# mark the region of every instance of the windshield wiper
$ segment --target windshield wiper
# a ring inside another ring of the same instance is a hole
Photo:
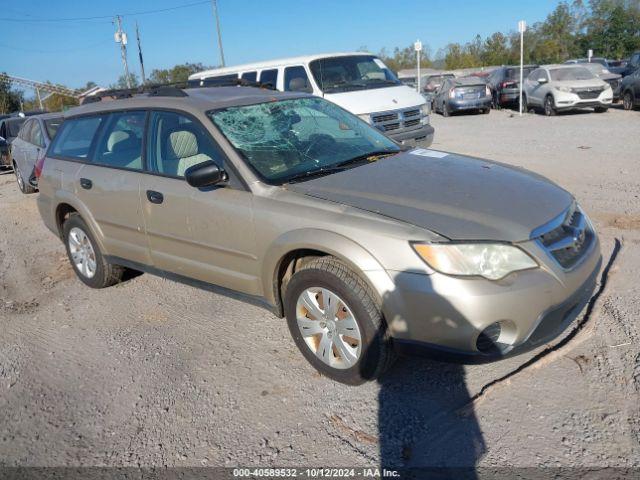
[[[346,170],[352,168],[353,164],[366,161],[369,162],[377,160],[382,157],[396,154],[398,151],[381,150],[379,151],[375,151],[360,155],[344,161],[328,166],[317,169],[304,172],[288,177],[285,183],[288,183],[295,180],[306,179],[317,176],[322,176]]]

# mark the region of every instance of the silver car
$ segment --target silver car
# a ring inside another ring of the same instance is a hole
[[[11,146],[11,152],[13,167],[18,185],[22,193],[29,194],[37,191],[37,184],[34,171],[38,161],[44,158],[45,153],[63,119],[62,113],[48,113],[30,117],[25,121]]]
[[[127,268],[147,272],[245,298],[285,318],[297,347],[317,370],[338,381],[354,385],[378,377],[398,352],[424,352],[482,361],[502,358],[547,342],[568,326],[591,295],[601,262],[598,238],[588,218],[571,194],[539,175],[494,162],[422,148],[404,149],[362,120],[326,100],[300,93],[280,93],[246,86],[191,89],[163,88],[122,100],[92,103],[70,110],[46,157],[39,182],[38,206],[46,226],[63,240],[70,261],[80,280],[96,289],[120,282]]]

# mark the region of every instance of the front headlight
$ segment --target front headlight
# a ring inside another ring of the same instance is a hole
[[[435,270],[445,274],[467,276],[481,276],[490,280],[498,280],[515,271],[524,270],[538,267],[538,263],[522,250],[514,246],[503,244],[477,243],[457,244],[420,244],[412,244],[417,254],[431,267]]]
[[[422,116],[428,116],[431,112],[431,104],[428,102],[421,106],[421,110]]]
[[[369,124],[371,124],[370,114],[362,114],[358,115],[359,118]]]
[[[570,87],[562,86],[556,86],[555,89],[559,91],[564,92],[571,93],[571,89]]]

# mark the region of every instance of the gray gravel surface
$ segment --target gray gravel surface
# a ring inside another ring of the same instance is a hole
[[[483,386],[513,371],[539,351],[488,365],[463,366],[418,359],[403,359],[379,382],[349,388],[318,376],[297,351],[283,321],[254,306],[145,274],[106,290],[91,290],[75,279],[62,246],[41,224],[33,196],[19,194],[12,175],[0,175],[0,465],[239,466],[463,465],[498,466],[640,466],[640,286],[637,279],[640,271],[640,113],[611,109],[607,114],[581,113],[548,118],[536,115],[514,116],[508,111],[494,111],[489,115],[433,116],[437,136],[433,148],[488,158],[525,167],[547,176],[573,192],[595,221],[607,259],[617,238],[623,245],[585,328],[563,348],[489,389],[470,405],[469,401]]]

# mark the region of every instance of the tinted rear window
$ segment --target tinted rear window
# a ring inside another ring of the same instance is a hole
[[[244,72],[241,76],[242,79],[251,82],[256,82],[257,80],[257,72],[255,71],[251,71],[253,72]]]
[[[277,83],[278,69],[272,69],[270,70],[262,70],[260,77],[260,82],[264,84],[271,84],[272,88],[277,88]]]
[[[103,116],[93,116],[91,117],[83,117],[66,120],[60,130],[60,134],[57,135],[51,148],[51,155],[54,156],[83,159],[88,157],[91,145],[96,132],[103,120]]]
[[[520,73],[520,69],[518,68],[508,68],[505,72],[505,78],[510,79],[519,79]],[[524,67],[523,70],[523,78],[525,78],[537,67]]]

